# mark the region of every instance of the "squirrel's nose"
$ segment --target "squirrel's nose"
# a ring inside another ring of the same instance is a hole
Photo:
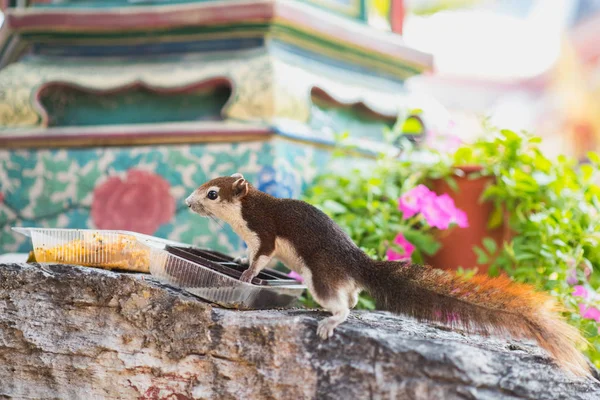
[[[190,197],[192,196],[189,197],[185,199],[185,204],[189,207],[191,207],[191,201]]]

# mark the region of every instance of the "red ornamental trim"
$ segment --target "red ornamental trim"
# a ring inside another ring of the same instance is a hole
[[[231,142],[269,139],[274,134],[267,127],[246,127],[211,124],[176,124],[127,125],[39,129],[16,133],[9,136],[4,133],[0,134],[0,148],[35,148],[109,146],[124,145],[162,144],[180,144],[218,142]]]
[[[212,5],[196,5],[160,6],[153,7],[114,9],[103,10],[97,9],[90,11],[82,9],[68,10],[51,10],[29,9],[25,11],[11,9],[6,12],[6,24],[16,30],[45,30],[52,27],[59,26],[75,30],[92,31],[111,31],[131,29],[150,28],[154,30],[173,27],[210,25],[234,23],[243,20],[259,20],[268,21],[274,17],[274,7],[269,3],[263,3],[257,2],[257,4],[239,4],[234,6]]]

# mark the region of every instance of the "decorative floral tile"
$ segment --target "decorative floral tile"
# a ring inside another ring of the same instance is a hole
[[[30,240],[10,230],[11,226],[31,226],[65,228],[90,228],[131,230],[237,254],[243,247],[243,243],[229,227],[190,213],[183,201],[199,184],[213,177],[240,172],[261,190],[278,197],[299,197],[326,161],[328,152],[311,147],[282,140],[275,140],[270,142],[250,142],[235,144],[202,144],[147,147],[120,147],[89,149],[76,149],[0,151],[0,253],[30,251]]]

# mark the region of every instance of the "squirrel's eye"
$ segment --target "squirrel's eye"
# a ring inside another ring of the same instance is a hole
[[[212,190],[208,192],[207,196],[210,200],[214,200],[217,199],[218,195],[218,193],[216,191]]]

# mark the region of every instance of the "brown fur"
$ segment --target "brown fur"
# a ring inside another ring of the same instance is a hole
[[[477,276],[467,280],[444,271],[424,266],[394,262],[376,262],[373,269],[364,274],[365,286],[375,299],[378,305],[389,311],[406,314],[421,320],[438,322],[483,334],[507,335],[517,338],[527,338],[534,339],[553,356],[558,364],[565,369],[582,376],[590,373],[586,359],[576,348],[576,344],[583,344],[584,340],[576,329],[564,321],[558,314],[559,310],[553,298],[545,293],[535,291],[530,286],[516,283],[505,277],[491,278],[484,276]]]
[[[186,201],[195,211],[211,215],[209,207],[222,207],[232,204],[240,205],[243,227],[225,212],[221,218],[227,220],[241,232],[247,229],[258,238],[246,279],[260,272],[259,257],[264,256],[270,259],[277,252],[276,243],[278,239],[284,239],[291,244],[302,261],[301,266],[287,266],[303,271],[310,281],[309,288],[317,301],[334,315],[320,322],[319,330],[322,337],[331,336],[334,328],[346,319],[348,308],[355,306],[358,289],[365,289],[376,299],[378,307],[394,312],[406,314],[421,320],[438,322],[461,327],[467,331],[485,334],[507,334],[517,338],[533,338],[553,356],[561,367],[578,375],[590,374],[586,360],[575,346],[584,341],[575,328],[570,326],[559,316],[556,304],[550,296],[535,291],[529,286],[514,283],[507,278],[491,278],[480,276],[467,280],[433,268],[394,262],[375,262],[357,247],[343,230],[321,211],[305,202],[296,200],[275,198],[252,187],[240,176],[213,179],[203,185]],[[202,197],[210,187],[219,187],[220,202],[210,202]]]

